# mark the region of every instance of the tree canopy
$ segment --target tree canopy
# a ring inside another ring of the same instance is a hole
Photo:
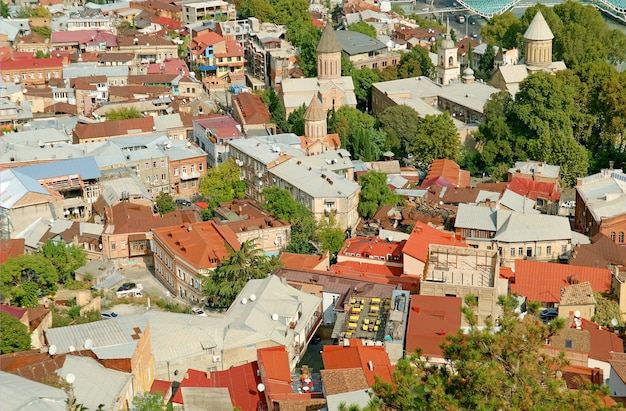
[[[207,277],[203,283],[203,293],[207,298],[207,305],[218,308],[226,308],[230,305],[249,280],[263,278],[282,265],[276,256],[269,257],[262,254],[260,249],[256,247],[254,240],[249,240],[241,244],[241,248],[237,250],[230,249],[228,258]]]
[[[68,245],[63,242],[54,242],[50,239],[41,247],[40,254],[49,260],[54,265],[57,270],[60,283],[64,283],[73,278],[75,271],[87,263],[87,258],[86,251],[73,244]]]
[[[106,116],[106,121],[123,120],[128,119],[141,118],[142,116],[140,112],[134,107],[121,107],[107,111]]]
[[[206,198],[209,204],[210,208],[214,208],[223,202],[229,202],[236,198],[245,198],[245,183],[240,180],[240,169],[236,164],[234,159],[231,158],[217,165],[216,167],[208,169],[206,177],[201,180],[199,188],[199,192]]]
[[[35,307],[38,303],[38,297],[40,293],[47,295],[53,295],[56,291],[59,278],[56,268],[47,258],[40,254],[23,254],[16,258],[10,258],[0,266],[0,291],[6,300],[17,306],[26,307]]]
[[[366,22],[362,21],[357,21],[359,22],[354,23],[349,26],[348,25],[348,30],[364,34],[370,37],[375,38],[377,37],[376,29],[371,25]]]
[[[565,362],[564,356],[554,357],[541,350],[546,340],[563,325],[563,321],[554,321],[546,325],[533,315],[528,314],[522,318],[514,311],[517,302],[511,297],[503,297],[498,301],[504,310],[497,323],[488,317],[485,327],[477,327],[471,299],[466,299],[466,305],[463,309],[466,320],[470,326],[466,334],[461,331],[449,337],[442,345],[445,364],[439,366],[426,364],[419,351],[398,361],[391,383],[377,382],[374,387],[376,394],[388,408],[398,410],[559,410],[605,409],[601,400],[608,392],[581,382],[577,390],[566,389],[564,380],[558,377]]]
[[[161,215],[169,213],[176,210],[177,208],[174,198],[168,193],[164,192],[160,192],[156,198],[155,205],[156,211]]]
[[[29,350],[31,349],[31,339],[28,327],[20,322],[20,320],[3,311],[0,311],[0,354],[5,354]]]
[[[359,177],[359,182],[362,188],[358,207],[358,211],[361,217],[368,219],[373,217],[376,212],[382,205],[399,203],[400,199],[397,195],[393,194],[386,181],[387,177],[385,173],[375,171],[371,171]]]

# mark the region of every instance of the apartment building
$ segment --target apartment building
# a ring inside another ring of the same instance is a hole
[[[182,20],[185,25],[196,23],[205,20],[222,20],[224,21],[236,19],[236,13],[235,4],[220,0],[213,0],[211,1],[188,3],[182,5]]]

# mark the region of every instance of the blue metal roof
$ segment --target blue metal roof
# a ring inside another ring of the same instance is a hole
[[[100,171],[94,157],[85,157],[83,158],[70,159],[22,167],[18,168],[19,172],[36,180],[47,178],[63,176],[75,174],[79,174],[83,180],[95,179],[101,177]]]

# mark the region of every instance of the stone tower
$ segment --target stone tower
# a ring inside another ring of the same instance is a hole
[[[460,67],[458,63],[458,49],[452,40],[449,33],[449,23],[446,27],[447,32],[444,39],[438,47],[438,63],[436,68],[437,76],[437,82],[443,85],[447,85],[453,80],[459,77],[460,73]]]
[[[336,79],[341,77],[341,58],[342,48],[332,27],[332,23],[328,21],[325,26],[317,47],[317,75],[318,79]]]
[[[548,67],[552,62],[552,41],[554,36],[545,19],[540,11],[538,11],[529,26],[524,35],[525,43],[525,63],[532,71],[532,67]]]
[[[327,121],[326,114],[318,97],[314,95],[304,117],[304,135],[309,139],[324,139],[327,135]]]

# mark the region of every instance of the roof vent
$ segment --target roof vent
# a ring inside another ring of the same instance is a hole
[[[245,298],[242,298],[241,302],[243,305],[247,304],[248,300],[248,299],[244,297]]]
[[[278,314],[274,313],[273,313],[271,317],[273,321],[278,321],[279,318]]]
[[[255,301],[257,297],[256,296],[255,294],[251,294],[249,298],[249,300],[253,302],[254,301]]]

